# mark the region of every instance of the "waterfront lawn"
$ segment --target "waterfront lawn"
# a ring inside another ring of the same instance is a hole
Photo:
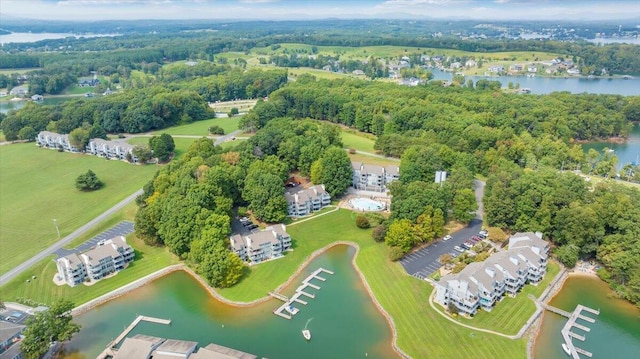
[[[240,117],[233,117],[231,118],[215,118],[206,120],[196,121],[189,124],[171,127],[151,132],[155,135],[159,135],[163,133],[167,133],[171,135],[184,135],[205,136],[209,135],[208,128],[214,125],[219,126],[224,129],[226,135],[238,129],[239,121]]]
[[[356,262],[365,276],[378,301],[393,318],[398,334],[398,345],[411,356],[417,358],[435,357],[442,358],[526,358],[526,340],[512,340],[486,333],[478,332],[451,323],[430,307],[428,301],[432,288],[428,283],[409,276],[398,263],[393,263],[388,260],[386,246],[382,243],[375,243],[371,237],[371,230],[358,229],[355,225],[356,213],[343,209],[339,210],[311,220],[286,227],[294,242],[294,251],[289,253],[283,258],[252,267],[250,275],[233,288],[217,290],[225,298],[237,301],[249,301],[264,297],[267,293],[285,282],[288,278],[312,252],[338,240],[358,242],[360,249]]]
[[[521,291],[514,299],[506,295],[501,302],[497,303],[491,312],[480,311],[472,318],[468,318],[461,316],[454,318],[459,322],[476,327],[494,330],[507,335],[515,335],[527,321],[536,310],[534,302],[527,296],[531,294],[538,298],[560,271],[560,265],[551,259],[548,264],[548,272],[538,286],[525,285]]]
[[[341,130],[341,137],[343,144],[343,148],[353,148],[357,151],[372,153],[376,152],[374,148],[375,140],[366,136],[365,134],[361,134],[354,131]]]
[[[54,150],[42,149],[31,143],[0,146],[0,192],[2,196],[0,203],[0,273],[4,273],[58,240],[53,220],[56,218],[61,238],[67,235],[139,189],[150,179],[158,167],[153,165],[140,166],[83,154],[60,153]],[[81,192],[75,188],[75,178],[90,169],[105,183],[105,188],[92,192]]]
[[[53,283],[53,277],[57,273],[55,256],[50,256],[15,278],[0,289],[3,301],[14,301],[18,298],[31,299],[39,303],[50,305],[55,301],[62,298],[69,299],[77,306],[121,287],[170,265],[178,263],[178,259],[164,247],[153,247],[145,245],[142,241],[136,238],[133,233],[126,237],[128,242],[136,251],[136,259],[124,270],[113,277],[98,282],[91,286],[80,285],[73,288],[67,285],[58,286]],[[34,274],[37,279],[31,279]],[[30,278],[30,283],[25,282]]]

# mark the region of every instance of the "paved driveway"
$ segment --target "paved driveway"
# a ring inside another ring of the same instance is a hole
[[[75,252],[76,253],[83,252],[92,248],[96,246],[99,241],[113,238],[119,236],[126,236],[134,231],[134,223],[129,221],[123,221],[106,231],[101,233],[97,236],[83,243],[74,249],[70,250],[64,248],[60,248],[54,252],[59,258]]]
[[[459,246],[481,230],[482,222],[480,219],[475,219],[470,222],[468,226],[453,234],[451,239],[447,241],[441,241],[435,242],[428,246],[420,250],[406,256],[399,261],[405,269],[407,273],[420,279],[424,279],[436,271],[441,265],[438,260],[440,256],[446,253],[451,253],[460,254],[453,249],[457,244]]]

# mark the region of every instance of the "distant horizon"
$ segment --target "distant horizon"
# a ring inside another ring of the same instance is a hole
[[[342,0],[178,0],[2,0],[0,11],[0,29],[4,18],[11,17],[27,20],[90,22],[114,20],[177,20],[248,21],[343,20],[439,20],[462,21],[561,21],[572,22],[599,21],[617,21],[634,22],[640,27],[640,0],[615,0],[611,1],[595,0]]]

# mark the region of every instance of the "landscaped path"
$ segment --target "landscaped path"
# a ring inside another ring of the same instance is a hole
[[[1,276],[0,277],[0,286],[5,284],[38,262],[55,253],[60,248],[64,246],[91,228],[104,220],[134,200],[135,198],[143,193],[143,189],[140,189],[104,212],[92,220],[88,222],[70,234],[34,256],[26,261],[17,266]]]

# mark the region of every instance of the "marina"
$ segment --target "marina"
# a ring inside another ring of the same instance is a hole
[[[172,320],[168,319],[164,319],[140,315],[122,332],[121,332],[119,336],[109,344],[105,350],[98,355],[96,359],[102,359],[114,357],[116,352],[116,348],[129,334],[138,324],[142,321],[159,324],[170,325]]]
[[[274,314],[286,319],[292,319],[292,316],[298,313],[299,309],[294,306],[294,303],[298,303],[304,305],[308,305],[307,301],[300,299],[301,296],[305,296],[312,299],[315,298],[315,294],[306,292],[305,289],[309,287],[318,291],[321,287],[315,284],[311,283],[311,280],[316,279],[320,281],[326,281],[326,278],[320,276],[321,273],[334,274],[334,272],[323,268],[319,268],[316,270],[303,280],[301,285],[296,289],[294,294],[289,298],[282,294],[275,292],[269,292],[269,295],[277,299],[284,301],[285,303],[273,311]]]
[[[593,356],[592,352],[576,347],[573,343],[572,338],[574,338],[584,342],[587,338],[570,330],[575,327],[588,333],[592,330],[586,326],[575,322],[579,319],[583,320],[589,323],[595,323],[595,319],[581,314],[584,312],[599,315],[600,311],[578,304],[575,310],[571,313],[561,309],[545,304],[542,306],[547,310],[557,314],[568,318],[569,319],[565,324],[561,331],[561,334],[564,340],[562,347],[566,353],[574,359],[580,359],[579,354],[589,357]]]

